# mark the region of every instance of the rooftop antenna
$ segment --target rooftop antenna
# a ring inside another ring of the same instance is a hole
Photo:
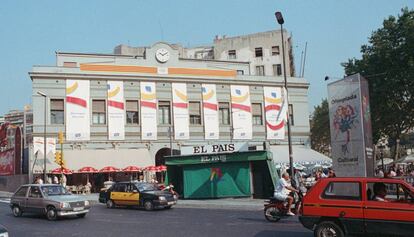
[[[162,25],[160,20],[158,18],[158,23],[160,28],[161,36],[161,41],[164,41],[164,34]]]
[[[307,46],[307,41],[305,44],[305,48],[303,60],[303,64],[301,76],[303,79],[304,75],[306,60]]]

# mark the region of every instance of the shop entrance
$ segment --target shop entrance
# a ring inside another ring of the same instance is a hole
[[[171,154],[171,149],[169,148],[163,148],[159,150],[158,150],[155,156],[155,164],[156,166],[165,165],[165,157],[170,156]],[[161,182],[165,180],[165,177],[161,177],[165,174],[157,172],[156,174],[156,178],[158,182]],[[173,155],[179,155],[181,151],[173,149],[172,151]]]

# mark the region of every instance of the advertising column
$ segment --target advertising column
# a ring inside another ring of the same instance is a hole
[[[142,140],[157,140],[157,109],[156,88],[154,82],[141,82],[140,87],[141,101],[140,106],[141,104],[141,123],[142,121],[141,130],[141,134]]]
[[[232,126],[233,135],[233,139],[252,139],[252,119],[250,97],[249,86],[231,85],[231,97],[232,105],[231,103],[232,110],[233,128]]]
[[[66,140],[71,141],[84,141],[90,139],[90,113],[89,109],[90,91],[90,84],[89,80],[66,80]]]
[[[282,93],[284,89],[277,87],[264,87],[265,112],[266,126],[266,136],[268,140],[277,139],[283,140],[285,137],[285,123],[287,115],[287,104],[285,98],[286,93]]]
[[[363,92],[361,85],[361,78],[359,74],[356,74],[335,82],[328,84],[328,91],[331,141],[333,162],[333,166],[338,176],[372,176],[373,172],[371,163],[368,159],[372,159],[372,155],[367,156],[367,152],[372,151],[372,139],[370,122],[368,89],[366,85]]]
[[[219,139],[219,129],[218,110],[218,106],[216,92],[216,85],[212,84],[202,84],[203,111],[204,117],[204,122],[205,138],[206,140]]]
[[[176,140],[182,140],[189,139],[189,115],[188,106],[187,89],[185,83],[172,83],[173,107],[174,130],[175,136],[174,136]]]
[[[124,102],[124,98],[123,81],[107,81],[107,86],[108,104],[107,102],[108,110],[108,140],[124,140],[125,128],[125,117]]]

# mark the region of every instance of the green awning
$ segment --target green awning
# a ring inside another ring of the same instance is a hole
[[[166,157],[166,162],[164,163],[168,166],[179,165],[192,165],[199,164],[220,163],[235,162],[252,161],[267,160],[271,160],[271,153],[264,151],[248,151],[244,152],[225,153],[215,154],[190,155],[184,156],[170,156]]]

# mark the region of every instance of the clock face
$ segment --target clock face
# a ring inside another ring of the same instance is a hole
[[[170,55],[169,51],[164,48],[161,48],[157,50],[155,55],[157,60],[162,63],[167,62],[169,59]]]

